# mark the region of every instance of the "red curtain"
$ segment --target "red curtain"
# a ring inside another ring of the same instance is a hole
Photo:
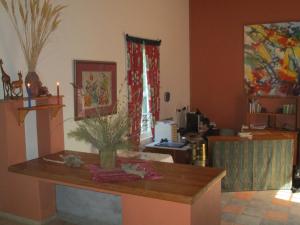
[[[147,75],[148,85],[150,93],[149,100],[150,111],[152,115],[152,122],[151,124],[152,136],[154,139],[154,127],[155,121],[159,120],[160,104],[160,96],[159,91],[160,85],[159,72],[160,74],[159,56],[160,58],[159,50],[159,46],[155,45],[145,45],[145,50],[147,61]]]
[[[127,58],[128,62],[127,69],[128,93],[128,108],[129,114],[131,121],[131,138],[134,150],[138,150],[139,145],[140,141],[141,119],[142,108],[143,90],[142,76],[143,70],[143,61],[142,48],[142,44],[136,43],[127,40]]]

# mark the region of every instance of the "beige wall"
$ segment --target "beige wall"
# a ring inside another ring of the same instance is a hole
[[[69,6],[63,12],[61,25],[51,39],[47,46],[43,51],[38,64],[37,71],[42,81],[49,89],[51,93],[55,93],[56,81],[61,81],[61,94],[65,96],[64,101],[66,105],[64,109],[64,118],[69,120],[65,122],[65,149],[88,150],[89,146],[67,138],[68,131],[77,125],[73,122],[74,110],[73,90],[70,84],[73,80],[73,59],[79,59],[109,61],[117,61],[118,86],[123,81],[126,73],[125,66],[125,49],[124,34],[162,40],[161,51],[161,118],[166,118],[175,115],[175,109],[184,105],[189,105],[189,13],[188,0],[63,0],[57,1]],[[7,16],[4,11],[0,8],[0,58],[3,58],[5,69],[15,80],[17,71],[21,69],[26,75],[26,68],[16,35]],[[163,101],[163,94],[166,90],[171,92],[171,100],[168,104]],[[4,98],[1,84],[0,98]]]

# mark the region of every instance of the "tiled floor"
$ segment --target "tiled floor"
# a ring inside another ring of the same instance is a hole
[[[222,193],[222,198],[221,202],[222,208],[222,220],[221,225],[300,225],[300,193],[293,194],[289,191],[261,191],[259,192],[246,192],[226,193]],[[19,223],[2,218],[0,218],[0,225],[24,225],[23,223]],[[57,219],[47,224],[48,225],[74,225]]]
[[[289,191],[262,191],[258,192],[246,192],[226,193],[222,193],[222,220],[221,225],[300,225],[300,193],[293,194]]]

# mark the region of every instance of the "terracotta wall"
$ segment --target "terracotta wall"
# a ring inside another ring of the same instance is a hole
[[[300,15],[299,10],[300,4],[300,0],[288,0],[284,1],[264,0],[241,1],[233,0],[190,0],[190,69],[191,73],[190,82],[191,108],[198,108],[217,123],[218,127],[222,127],[240,129],[241,124],[245,121],[246,107],[246,96],[243,87],[243,26],[247,24],[294,21],[300,21]]]
[[[35,179],[30,179],[29,177],[8,172],[8,166],[25,161],[29,150],[25,142],[25,124],[18,125],[18,108],[23,107],[23,101],[19,100],[0,100],[0,122],[1,126],[0,135],[0,175],[1,179],[0,186],[0,215],[7,213],[13,216],[23,217],[23,218],[35,221],[44,221],[55,214],[55,186],[52,184],[41,182]],[[63,129],[63,113],[60,109],[55,118],[51,118],[49,110],[36,111],[37,115],[37,119],[36,123],[39,130],[39,136],[37,140],[40,148],[38,156],[41,157],[47,154],[54,153],[60,151],[64,148]],[[56,101],[56,97],[45,99],[44,104],[52,103]],[[31,113],[30,111],[27,116]],[[27,122],[25,118],[25,123]]]

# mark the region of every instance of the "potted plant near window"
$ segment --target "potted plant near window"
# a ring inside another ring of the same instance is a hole
[[[2,6],[7,13],[15,29],[23,51],[28,68],[28,73],[25,78],[25,82],[26,84],[30,83],[31,95],[34,97],[45,94],[45,87],[42,87],[42,84],[36,72],[37,63],[41,52],[48,40],[51,34],[56,30],[60,23],[60,13],[66,7],[60,4],[56,5],[48,0],[40,1],[42,0],[11,0],[11,4],[8,4],[6,0],[0,0]]]

